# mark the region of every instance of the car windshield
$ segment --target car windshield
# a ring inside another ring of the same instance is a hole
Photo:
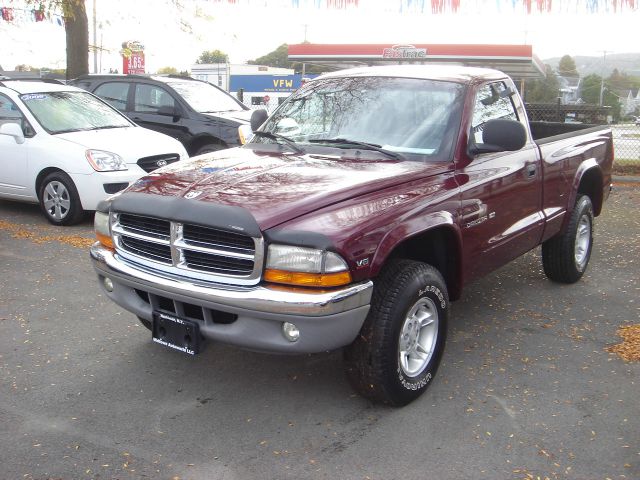
[[[105,103],[87,92],[63,91],[57,92],[33,93],[21,95],[21,99],[44,129],[52,134],[89,130],[112,128],[127,127],[132,125],[127,119]]]
[[[226,93],[211,85],[203,82],[195,81],[187,82],[171,82],[169,85],[184,98],[184,99],[195,111],[203,113],[211,112],[234,111],[242,111],[245,109],[235,99]]]
[[[464,86],[451,82],[404,78],[376,77],[346,77],[342,78],[329,78],[310,82],[291,96],[273,115],[264,126],[263,130],[288,137],[299,145],[324,145],[339,148],[366,148],[368,143],[371,150],[377,150],[386,156],[421,161],[430,161],[442,159],[450,153],[459,128]],[[263,136],[255,139],[256,144],[270,141]]]

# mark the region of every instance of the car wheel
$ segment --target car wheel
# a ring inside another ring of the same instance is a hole
[[[586,270],[591,255],[593,240],[593,209],[591,201],[588,196],[583,195],[578,198],[565,231],[544,242],[542,246],[542,260],[545,273],[549,279],[557,282],[570,284],[579,280]]]
[[[387,267],[376,280],[370,311],[358,337],[345,351],[344,356],[347,376],[351,384],[361,395],[374,401],[399,406],[406,405],[420,396],[426,389],[434,377],[443,353],[446,337],[449,303],[446,285],[440,273],[430,265],[410,260],[400,260]]]
[[[77,223],[82,220],[84,212],[75,186],[71,178],[63,172],[54,172],[47,175],[44,179],[40,187],[39,194],[39,200],[42,211],[49,222],[55,225],[71,225]]]
[[[195,156],[213,152],[220,150],[224,148],[222,145],[218,144],[208,144],[201,147],[196,151]]]

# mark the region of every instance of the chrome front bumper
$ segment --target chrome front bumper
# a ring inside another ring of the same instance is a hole
[[[314,292],[310,290],[257,285],[252,287],[246,287],[199,283],[189,280],[159,276],[156,272],[120,259],[117,254],[96,242],[91,248],[90,254],[104,293],[116,303],[147,321],[152,319],[153,308],[140,297],[136,290],[160,296],[176,301],[237,315],[237,320],[229,324],[221,324],[205,321],[200,325],[200,330],[205,338],[252,349],[288,353],[309,353],[330,350],[347,345],[355,339],[368,312],[374,283],[367,281],[328,291]],[[300,339],[295,342],[288,341],[282,334],[282,322],[292,322],[300,329]],[[115,284],[112,292],[105,290],[102,280],[107,276]]]

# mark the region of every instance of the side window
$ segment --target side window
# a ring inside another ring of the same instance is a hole
[[[11,123],[17,123],[22,129],[25,137],[33,137],[35,133],[19,108],[11,99],[1,94],[0,95],[0,125]]]
[[[485,123],[490,120],[499,119],[505,119],[518,120],[516,112],[508,90],[504,82],[498,82],[486,85],[479,89],[476,98],[472,121],[472,132],[476,143],[482,143],[482,130]]]
[[[145,84],[136,84],[135,89],[135,98],[134,111],[142,113],[157,113],[163,107],[176,107],[175,101],[171,95],[166,90],[161,87]]]
[[[102,84],[95,90],[94,94],[100,97],[115,108],[121,111],[125,111],[127,106],[127,100],[129,92],[130,84],[123,82],[111,82]]]

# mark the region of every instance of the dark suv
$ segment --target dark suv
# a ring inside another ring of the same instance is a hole
[[[191,156],[240,145],[239,126],[248,124],[251,113],[250,109],[223,90],[209,83],[187,77],[173,75],[165,76],[121,75],[85,75],[72,80],[70,84],[87,90],[100,97],[141,126],[172,136],[181,142]]]

